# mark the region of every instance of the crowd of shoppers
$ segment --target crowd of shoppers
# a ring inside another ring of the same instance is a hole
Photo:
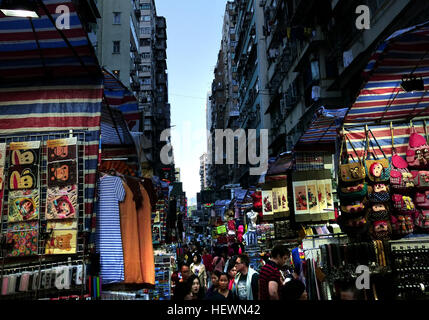
[[[284,267],[289,265],[291,260],[290,252],[285,246],[279,245],[274,246],[269,255],[264,257],[263,265],[259,270],[255,270],[251,267],[248,255],[244,253],[239,254],[235,251],[229,251],[225,248],[217,247],[212,250],[191,245],[190,247],[185,247],[184,253],[179,270],[172,276],[173,300],[202,300],[225,301],[268,300],[307,300],[307,295],[304,283],[292,274],[286,278],[283,271]]]

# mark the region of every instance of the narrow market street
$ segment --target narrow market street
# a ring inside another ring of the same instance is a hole
[[[429,295],[429,2],[405,0],[332,1],[274,0],[191,0],[173,3],[163,0],[0,0],[0,302],[32,300],[69,301],[145,300],[166,303],[150,307],[160,308],[162,320],[180,316],[223,315],[224,309],[181,309],[186,303],[247,305],[243,312],[225,311],[229,315],[260,315],[259,309],[267,300],[316,302],[354,300],[369,304],[374,301],[428,301]],[[261,309],[262,315],[285,313],[280,301],[276,308]]]

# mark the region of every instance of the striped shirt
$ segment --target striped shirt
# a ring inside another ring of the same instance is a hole
[[[270,281],[273,281],[278,283],[279,289],[281,285],[280,276],[280,272],[278,267],[276,263],[270,260],[260,269],[259,276],[259,300],[268,300],[270,299],[268,285]]]
[[[97,250],[100,254],[100,272],[102,284],[120,282],[124,280],[124,268],[123,251],[120,224],[119,205],[118,201],[123,201],[125,196],[125,190],[123,186],[122,181],[119,177],[111,176],[106,175],[100,179],[98,191],[99,195],[98,208],[96,217],[97,223],[96,233],[97,237]]]

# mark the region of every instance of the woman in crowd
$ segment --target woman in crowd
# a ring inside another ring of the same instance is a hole
[[[187,292],[188,292],[184,299],[185,300],[202,300],[204,296],[204,293],[200,283],[199,278],[195,275],[191,275],[187,281]]]
[[[219,283],[218,287],[212,296],[210,300],[219,301],[232,301],[234,300],[232,291],[228,289],[229,279],[228,280],[228,275],[226,273],[222,272],[219,277]]]
[[[218,252],[215,258],[214,258],[212,263],[214,270],[219,270],[217,271],[222,272],[224,271],[225,263],[226,263],[225,258],[225,254],[222,250],[220,253],[218,249]]]
[[[206,290],[207,286],[207,275],[205,267],[203,263],[202,262],[201,256],[197,253],[195,253],[193,257],[193,262],[190,266],[191,272],[198,277],[203,290]]]
[[[234,280],[237,273],[237,270],[235,264],[235,260],[234,262],[229,264],[228,266],[227,273],[229,280],[228,289],[234,292],[235,283]]]
[[[211,300],[212,295],[214,294],[218,287],[219,281],[219,277],[221,273],[221,272],[217,271],[212,272],[211,277],[211,283],[212,283],[210,287],[207,291],[207,293],[205,297],[206,300]]]

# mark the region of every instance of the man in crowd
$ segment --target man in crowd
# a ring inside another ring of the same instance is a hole
[[[191,271],[189,265],[185,264],[183,264],[180,269],[181,273],[181,277],[180,278],[176,283],[174,290],[174,293],[173,300],[184,300],[184,297],[188,294],[187,289],[188,289],[187,285],[187,281],[188,279],[191,275]]]
[[[285,246],[277,245],[272,249],[270,258],[267,262],[261,269],[259,275],[259,300],[279,300],[279,289],[281,285],[281,275],[279,269],[280,268],[287,263],[290,258],[290,252]]]
[[[235,264],[237,271],[235,278],[235,290],[234,294],[240,300],[258,300],[258,282],[259,276],[257,272],[249,266],[250,261],[248,255],[242,254],[237,257]]]

